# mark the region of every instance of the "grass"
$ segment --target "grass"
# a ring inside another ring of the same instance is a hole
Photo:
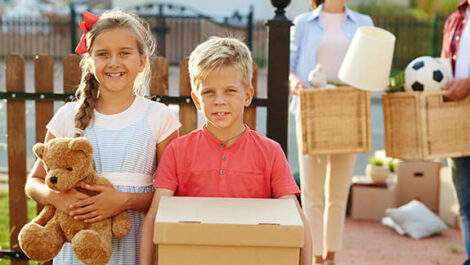
[[[9,201],[8,192],[0,191],[0,247],[3,249],[10,249],[9,236],[10,238],[9,215]],[[28,199],[27,203],[28,209],[28,220],[30,221],[36,214],[36,204],[32,199]],[[0,265],[9,265],[11,260],[5,259],[0,259]],[[38,263],[30,261],[29,264],[36,264]]]

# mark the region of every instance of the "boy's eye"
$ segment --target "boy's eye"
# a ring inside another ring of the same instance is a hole
[[[202,91],[202,93],[200,94],[205,95],[210,95],[214,93],[214,92],[210,90],[205,90],[207,91]]]

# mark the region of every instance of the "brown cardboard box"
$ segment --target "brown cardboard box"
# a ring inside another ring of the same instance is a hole
[[[159,209],[155,222],[154,242],[157,244],[159,265],[251,265],[299,265],[300,249],[304,243],[304,228],[294,200],[282,199],[246,199],[224,198],[163,197],[160,202]]]
[[[396,207],[396,196],[395,187],[392,185],[388,185],[380,186],[372,184],[371,185],[367,185],[363,183],[353,183],[352,190],[352,195],[351,216],[353,219],[372,220],[380,220],[386,215],[385,212],[386,209]]]
[[[452,227],[459,228],[459,204],[454,187],[452,180],[451,171],[450,167],[443,167],[440,171],[440,182],[439,205],[439,217],[448,225]]]
[[[442,165],[440,162],[407,161],[404,161],[399,164],[397,172],[397,200],[398,206],[403,205],[414,199],[421,201],[424,204],[430,209],[436,212],[439,210],[439,197],[440,169]]]

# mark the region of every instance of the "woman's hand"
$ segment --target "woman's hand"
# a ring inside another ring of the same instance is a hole
[[[112,187],[103,185],[92,185],[80,183],[76,186],[92,191],[98,192],[98,194],[74,203],[70,205],[70,215],[77,220],[82,220],[86,222],[97,222],[116,215],[126,209],[125,206],[127,198],[126,193],[118,191]]]
[[[467,79],[455,79],[449,82],[443,89],[446,92],[444,96],[455,101],[459,101],[465,99],[470,93],[470,78],[465,78]]]
[[[306,89],[306,85],[304,84],[300,78],[291,72],[289,76],[290,86],[291,92],[295,95],[299,95],[301,90]]]

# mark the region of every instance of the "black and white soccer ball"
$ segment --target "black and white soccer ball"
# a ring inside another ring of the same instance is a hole
[[[404,83],[405,91],[423,91],[428,92],[441,91],[441,88],[445,86],[449,82],[452,77],[450,63],[447,62],[447,60],[439,58],[435,58],[428,56],[423,56],[415,59],[408,64],[405,70],[404,75]]]

